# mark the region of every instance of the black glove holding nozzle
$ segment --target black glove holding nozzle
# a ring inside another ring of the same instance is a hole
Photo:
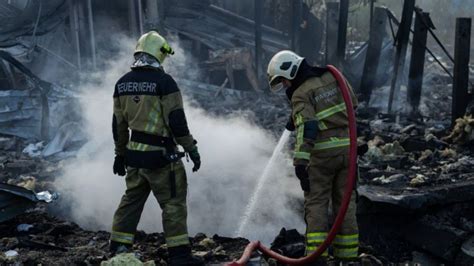
[[[295,131],[296,129],[295,124],[294,126],[294,121],[292,115],[290,115],[289,119],[285,127],[288,131]]]
[[[114,161],[113,168],[113,172],[114,174],[118,174],[120,176],[125,176],[126,172],[126,169],[125,160],[124,156],[116,155]]]
[[[299,180],[300,180],[300,184],[303,191],[308,192],[310,191],[310,186],[308,170],[309,161],[305,160],[300,164],[295,165],[295,173]]]

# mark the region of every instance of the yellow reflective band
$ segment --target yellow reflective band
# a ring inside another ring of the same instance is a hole
[[[295,152],[299,152],[302,144],[303,144],[304,132],[304,128],[303,117],[299,114],[297,114],[296,117],[297,132],[295,148]]]
[[[120,232],[112,231],[110,240],[111,239],[113,241],[122,243],[127,244],[133,244],[134,234]]]
[[[317,250],[318,246],[307,246],[306,249],[306,255],[310,255],[308,253],[312,252]],[[320,255],[323,256],[328,256],[328,251],[327,249]]]
[[[343,235],[338,234],[337,236],[336,234],[336,239],[351,239],[358,238],[359,236],[359,234]]]
[[[318,126],[320,130],[324,130],[328,129],[327,125],[322,121],[318,121]]]
[[[138,149],[138,145],[139,143],[131,141],[130,140],[127,144],[127,148],[130,150],[136,150]]]
[[[336,113],[343,111],[347,110],[346,109],[345,103],[342,103],[326,109],[322,111],[317,113],[316,116],[317,119],[320,120],[324,119],[333,115]]]
[[[127,148],[130,150],[140,151],[144,151],[148,150],[149,146],[149,145],[136,142],[133,141],[129,141],[127,145]]]
[[[338,248],[334,248],[334,256],[337,258],[354,258],[358,257],[358,252],[359,248],[357,247],[353,247],[355,248],[343,248],[345,249]]]
[[[297,159],[301,159],[310,160],[310,153],[304,152],[295,152],[294,154],[294,158]]]
[[[323,236],[325,237],[329,234],[326,232],[315,232],[313,233],[307,233],[306,236],[309,237],[316,237]]]
[[[318,232],[314,233],[307,233],[306,237],[307,237],[308,240],[325,240],[328,234],[325,232]]]
[[[316,245],[310,245],[313,244],[322,244],[327,237],[328,234],[325,232],[316,232],[314,233],[307,233],[306,237],[308,245],[309,246],[318,246]]]
[[[130,233],[120,232],[116,231],[112,231],[112,234],[122,236],[128,237],[132,237],[133,239],[134,235],[135,234]]]
[[[178,246],[185,245],[189,244],[189,241],[188,234],[185,234],[181,235],[172,237],[168,237],[166,238],[166,242],[168,247],[174,247]]]
[[[348,138],[331,138],[330,140],[321,142],[315,144],[314,148],[317,150],[321,150],[333,148],[342,147],[350,145],[350,139]]]
[[[351,235],[337,235],[335,238],[333,243],[336,244],[346,246],[355,245],[359,244],[358,237],[359,239],[359,235],[358,234],[355,234]]]
[[[296,117],[295,126],[298,126],[304,124],[304,120],[302,115],[298,113],[297,115],[296,113]]]
[[[159,107],[159,101],[157,100],[153,106],[152,109],[153,110],[149,113],[148,122],[145,128],[145,132],[148,132],[155,133],[155,132],[158,122],[160,116]]]

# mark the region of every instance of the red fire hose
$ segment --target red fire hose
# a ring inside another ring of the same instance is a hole
[[[225,264],[228,266],[234,266],[245,265],[249,260],[253,251],[258,250],[267,256],[275,259],[280,263],[292,265],[301,265],[310,263],[315,261],[328,247],[331,244],[339,230],[344,218],[349,205],[356,177],[357,149],[356,119],[349,89],[343,75],[332,65],[326,66],[336,79],[344,99],[348,116],[350,141],[349,158],[349,168],[344,195],[339,212],[336,217],[335,221],[326,239],[318,249],[306,257],[295,259],[286,257],[271,250],[260,243],[260,241],[255,241],[248,244],[244,251],[242,256],[239,260]]]

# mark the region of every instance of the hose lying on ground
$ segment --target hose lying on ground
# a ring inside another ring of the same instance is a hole
[[[254,241],[248,244],[244,251],[242,256],[239,260],[225,264],[228,266],[234,266],[245,265],[249,260],[252,254],[255,250],[259,250],[264,255],[272,258],[283,264],[294,265],[301,265],[313,262],[327,249],[334,239],[339,230],[344,218],[350,202],[355,182],[356,176],[357,148],[356,122],[353,104],[352,105],[351,95],[345,79],[341,73],[333,65],[327,65],[328,69],[336,79],[343,96],[348,116],[350,141],[349,158],[349,168],[344,196],[342,200],[340,209],[337,215],[333,225],[324,242],[312,253],[308,256],[296,259],[286,257],[269,249],[258,241]]]

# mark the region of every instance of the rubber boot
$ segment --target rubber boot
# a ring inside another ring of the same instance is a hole
[[[172,266],[182,266],[186,265],[193,266],[201,266],[205,265],[203,260],[200,258],[193,256],[191,252],[191,247],[188,245],[182,245],[184,246],[180,246],[168,248],[169,260],[169,264]]]
[[[132,247],[132,245],[128,244],[126,244],[114,241],[110,241],[109,251],[114,254],[125,253],[127,253],[131,251]]]

